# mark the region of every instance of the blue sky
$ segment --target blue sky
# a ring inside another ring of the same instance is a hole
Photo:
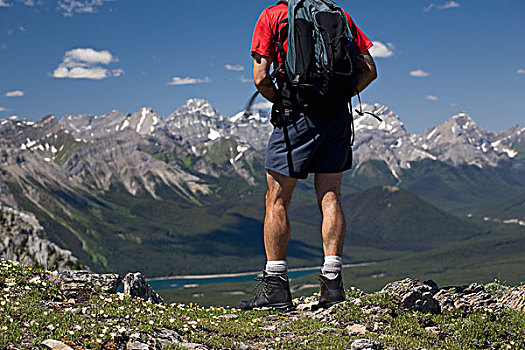
[[[33,120],[52,113],[59,118],[67,114],[101,114],[117,109],[127,113],[148,105],[165,117],[190,98],[196,97],[208,99],[222,114],[230,115],[242,109],[254,89],[250,79],[252,62],[249,51],[253,27],[261,11],[275,2],[258,0],[170,0],[0,0],[0,118],[16,115]],[[339,4],[347,10],[361,29],[375,42],[379,78],[362,96],[365,102],[378,102],[388,106],[401,117],[410,132],[420,132],[442,122],[458,111],[467,111],[484,129],[503,130],[516,124],[525,125],[525,1],[519,0],[409,0],[405,1],[379,0],[356,1],[340,0]]]

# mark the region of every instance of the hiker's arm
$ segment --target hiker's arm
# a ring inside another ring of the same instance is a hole
[[[269,74],[270,69],[271,65],[271,59],[268,57],[255,54],[254,58],[253,75],[253,80],[255,85],[257,89],[265,98],[271,102],[275,102],[276,94],[276,89],[272,80]]]
[[[361,55],[358,56],[358,62],[360,67],[362,71],[362,75],[358,85],[358,92],[362,91],[373,81],[377,78],[377,72],[374,60],[368,50]]]

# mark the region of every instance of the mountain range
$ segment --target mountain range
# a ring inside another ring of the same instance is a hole
[[[101,115],[66,115],[59,120],[49,115],[35,122],[12,117],[0,121],[0,201],[16,209],[33,213],[45,229],[45,238],[72,252],[83,263],[99,271],[118,271],[136,268],[151,276],[186,273],[232,272],[258,267],[263,260],[261,236],[265,185],[264,168],[264,149],[272,129],[269,110],[258,110],[247,116],[242,112],[233,116],[221,115],[204,99],[191,99],[166,118],[146,106],[129,115],[116,111]],[[350,207],[355,207],[354,203],[373,203],[362,213],[352,211],[347,214],[363,218],[355,228],[355,243],[366,242],[352,248],[353,259],[363,260],[391,258],[404,251],[422,251],[440,246],[443,242],[426,239],[439,234],[432,229],[451,230],[453,237],[466,239],[489,234],[483,225],[461,221],[453,215],[473,214],[525,191],[525,129],[517,126],[500,133],[482,130],[464,111],[420,135],[408,133],[399,117],[385,106],[378,104],[363,104],[363,110],[375,113],[383,119],[381,123],[373,118],[353,116],[356,134],[354,147],[355,167],[344,176],[342,194]],[[319,219],[312,196],[312,179],[298,185],[291,211],[291,221],[297,231],[291,244],[290,259],[296,265],[310,264],[312,254],[321,257],[317,227]],[[416,221],[404,220],[402,211],[383,216],[382,206],[393,194],[399,199],[395,207],[409,208],[404,215],[412,215],[417,208],[426,208]],[[370,226],[371,218],[365,214],[378,212],[377,222]],[[399,235],[407,237],[403,245],[396,239]],[[409,224],[416,226],[409,232],[403,229]],[[312,212],[305,220],[304,210]],[[426,233],[418,238],[417,229]],[[382,188],[400,189],[393,192]]]

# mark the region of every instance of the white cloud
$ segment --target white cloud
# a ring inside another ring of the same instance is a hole
[[[123,75],[124,74],[124,70],[122,69],[115,69],[113,70],[112,71],[112,75],[115,77],[119,77]]]
[[[23,26],[19,26],[18,28],[14,29],[9,29],[7,32],[8,35],[12,35],[16,33],[15,32],[25,33],[26,32],[26,28]]]
[[[62,12],[64,16],[72,16],[79,13],[97,13],[97,7],[101,6],[107,2],[116,1],[114,0],[58,0],[58,9]]]
[[[422,9],[426,12],[430,12],[434,6],[434,4],[432,3],[427,6]]]
[[[69,69],[65,67],[58,67],[53,73],[53,77],[58,78],[80,79],[84,79],[99,80],[104,79],[110,76],[108,70],[104,68],[99,67],[87,68],[76,67],[76,68]]]
[[[426,77],[430,75],[431,74],[427,72],[420,69],[416,69],[418,70],[410,71],[410,75],[414,77]]]
[[[225,67],[227,70],[232,71],[242,71],[244,70],[244,66],[240,65],[236,65],[226,64]]]
[[[443,9],[456,8],[460,7],[460,4],[455,1],[449,1],[444,4],[436,7],[441,10]]]
[[[106,65],[113,61],[118,61],[112,55],[109,51],[105,50],[101,51],[97,51],[91,48],[78,48],[66,52],[64,59],[65,63],[76,65],[77,64],[104,64]]]
[[[20,97],[24,96],[24,91],[18,90],[12,90],[14,91],[10,91],[5,94],[6,97]]]
[[[431,3],[427,6],[422,9],[426,12],[430,12],[430,11],[435,8],[439,10],[443,10],[452,8],[456,8],[460,7],[460,4],[458,2],[454,1],[447,1],[446,3],[440,4]]]
[[[261,102],[257,103],[252,106],[253,109],[271,109],[273,105],[273,103],[268,101],[264,102]]]
[[[241,75],[239,78],[239,80],[243,83],[251,83],[253,80],[244,76],[245,75]]]
[[[517,74],[525,74],[525,69],[518,69],[517,72]]]
[[[394,44],[390,43],[385,44],[379,41],[374,41],[373,44],[372,48],[370,49],[370,53],[373,57],[378,58],[384,58],[391,57],[393,54],[394,48]]]
[[[6,0],[0,0],[0,7],[10,7],[14,5],[14,1],[15,2],[21,3],[27,6],[33,7],[37,5],[42,5],[44,0],[38,0],[36,3],[35,0],[15,0],[11,2],[9,2]]]
[[[120,76],[125,72],[121,69],[114,69],[111,71],[101,66],[103,66],[119,60],[106,50],[98,51],[91,48],[78,48],[66,52],[61,63],[59,65],[53,72],[52,76],[56,78],[85,79],[99,80],[113,76],[118,77]]]
[[[7,109],[3,107],[0,107],[0,112],[7,111]]]
[[[170,85],[190,85],[204,83],[211,83],[212,81],[209,77],[205,77],[204,79],[199,78],[185,77],[173,77],[171,81],[167,84]]]
[[[426,96],[426,98],[427,100],[436,101],[438,100],[438,97],[431,95],[430,95]]]

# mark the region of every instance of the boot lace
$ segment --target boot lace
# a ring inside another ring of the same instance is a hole
[[[255,287],[252,291],[251,294],[254,294],[254,296],[256,298],[262,294],[268,294],[269,292],[269,290],[268,283],[265,283],[263,289],[263,290],[258,292],[255,294],[255,292],[263,282],[265,282],[265,278],[262,276],[258,276],[254,278],[254,280],[259,282],[257,284]]]

